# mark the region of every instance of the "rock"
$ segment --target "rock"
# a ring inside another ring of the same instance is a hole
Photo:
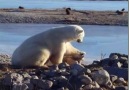
[[[108,72],[105,70],[97,70],[99,71],[95,71],[91,73],[91,76],[93,79],[94,80],[99,84],[101,85],[105,85],[110,81],[110,77]]]
[[[26,83],[26,85],[27,85],[29,90],[34,90],[34,85],[31,83]]]
[[[17,73],[10,73],[12,74],[7,74],[4,79],[3,82],[4,85],[9,85],[9,86],[15,83],[22,83],[23,79],[23,76]]]
[[[119,86],[115,87],[115,90],[128,90],[128,87],[126,86]]]
[[[87,75],[88,73],[88,75],[91,74],[91,70],[87,68],[86,68],[82,70],[84,71],[83,72]]]
[[[48,80],[44,81],[46,80],[38,80],[37,83],[37,87],[42,88],[42,89],[47,90],[51,88],[53,84],[53,82]]]
[[[95,81],[94,80],[92,84],[94,89],[99,89],[100,87],[100,85]]]
[[[112,61],[108,58],[101,60],[100,63],[102,67],[105,66],[111,66],[109,65]]]
[[[59,86],[62,87],[66,87],[67,83],[68,85],[68,80],[65,76],[61,76],[56,79],[58,83]]]
[[[117,60],[118,58],[118,56],[116,55],[112,55],[108,57],[113,60]]]
[[[91,63],[96,65],[97,63],[97,65],[101,62],[99,61],[93,61],[93,63]]]
[[[23,83],[30,83],[30,78],[26,77],[25,79],[24,77]]]
[[[78,70],[74,69],[72,69],[71,72],[72,75],[75,76],[78,74]]]
[[[64,76],[67,76],[71,74],[68,72],[64,69],[65,70],[59,70],[59,73]]]
[[[67,88],[62,87],[58,89],[56,90],[70,90]]]
[[[111,53],[109,56],[109,58],[111,58],[117,55],[118,58],[122,55],[118,53]]]
[[[121,84],[126,84],[126,80],[125,82],[124,78],[120,77],[122,78],[118,78],[115,82]]]
[[[72,64],[71,67],[70,65],[72,73],[74,71],[75,74],[75,70],[77,74],[82,71],[85,67],[82,65],[78,63],[74,63],[76,64]]]
[[[66,63],[64,62],[58,65],[59,69],[67,68],[69,65]]]
[[[38,81],[39,78],[35,75],[31,77],[33,78],[30,79],[30,81],[33,85],[37,85]]]
[[[45,75],[48,77],[54,77],[58,74],[57,70],[45,70],[44,72],[44,76]]]
[[[113,82],[119,78],[115,75],[110,75],[110,80]]]
[[[31,78],[31,76],[26,72],[22,74],[23,78]]]
[[[92,86],[94,85],[90,84],[83,87],[85,88],[82,89],[86,90],[90,90],[94,87]]]
[[[127,68],[123,68],[109,67],[102,67],[111,75],[115,75],[119,77],[123,77],[125,80],[128,80],[128,69]]]
[[[29,87],[25,84],[14,84],[12,90],[27,90],[28,88]]]
[[[49,68],[51,71],[55,70],[55,71],[59,70],[59,69],[58,65],[53,65]]]
[[[81,75],[77,77],[80,79],[80,80],[82,84],[87,85],[91,84],[92,83],[92,79],[87,75]]]
[[[122,66],[124,68],[128,68],[128,61],[125,61]]]
[[[122,65],[119,61],[115,60],[112,66],[112,67],[116,67],[120,68]]]
[[[107,88],[114,89],[114,87],[111,81],[110,81],[105,85]]]
[[[119,59],[126,61],[128,61],[128,58],[126,57],[120,57]]]

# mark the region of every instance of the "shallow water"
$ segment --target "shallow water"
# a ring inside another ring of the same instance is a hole
[[[101,52],[102,53],[107,55],[104,57],[108,57],[111,52],[116,52],[126,54],[128,54],[128,27],[126,26],[108,26],[90,25],[80,25],[84,28],[86,36],[85,35],[84,42],[82,43],[73,42],[73,45],[77,48],[81,50],[86,52],[86,56],[85,57],[86,61],[91,62],[94,60],[100,60],[101,56]],[[0,24],[0,53],[3,53],[12,54],[15,49],[26,39],[31,36],[44,31],[52,27],[60,26],[64,24]]]
[[[122,10],[120,9],[125,8],[126,11],[128,11],[128,1],[95,1],[79,0],[44,0],[46,1],[42,0],[0,0],[0,8],[18,8],[20,6],[24,6],[24,7],[29,9],[33,8],[34,9],[38,8],[47,9],[54,9],[59,8],[70,7],[74,9],[81,10],[97,10],[101,11],[106,10]]]

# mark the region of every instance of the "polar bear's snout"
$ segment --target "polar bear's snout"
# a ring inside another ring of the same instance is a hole
[[[77,39],[77,41],[78,43],[82,43],[84,41],[80,39]]]
[[[83,58],[86,53],[85,52],[81,52],[80,54]]]

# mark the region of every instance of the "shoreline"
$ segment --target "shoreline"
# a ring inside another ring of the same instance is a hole
[[[9,9],[0,9],[0,23],[25,23],[48,24],[71,24],[88,25],[107,25],[124,26],[128,26],[128,13],[126,10],[123,15],[119,15],[115,12],[117,11],[96,11],[80,10],[70,10],[70,15],[67,15],[65,9],[45,10],[47,9],[16,9],[13,8]]]

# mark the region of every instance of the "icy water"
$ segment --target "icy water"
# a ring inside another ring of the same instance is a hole
[[[77,48],[81,50],[86,52],[86,54],[85,58],[86,62],[91,62],[94,60],[100,60],[101,56],[101,53],[107,55],[104,57],[108,57],[110,53],[115,52],[126,54],[128,54],[128,27],[126,26],[108,26],[90,25],[80,25],[84,28],[86,36],[84,38],[84,42],[82,43],[73,42],[72,44]],[[64,24],[0,24],[0,53],[12,54],[15,49],[26,39],[31,36],[44,31],[52,27],[57,27],[62,25]]]
[[[72,9],[83,10],[96,10],[100,11],[107,10],[122,10],[120,9],[125,8],[126,11],[128,11],[128,1],[95,1],[79,0],[0,0],[0,8],[19,8],[17,7],[22,6],[29,9],[54,9],[58,8],[71,7]]]

